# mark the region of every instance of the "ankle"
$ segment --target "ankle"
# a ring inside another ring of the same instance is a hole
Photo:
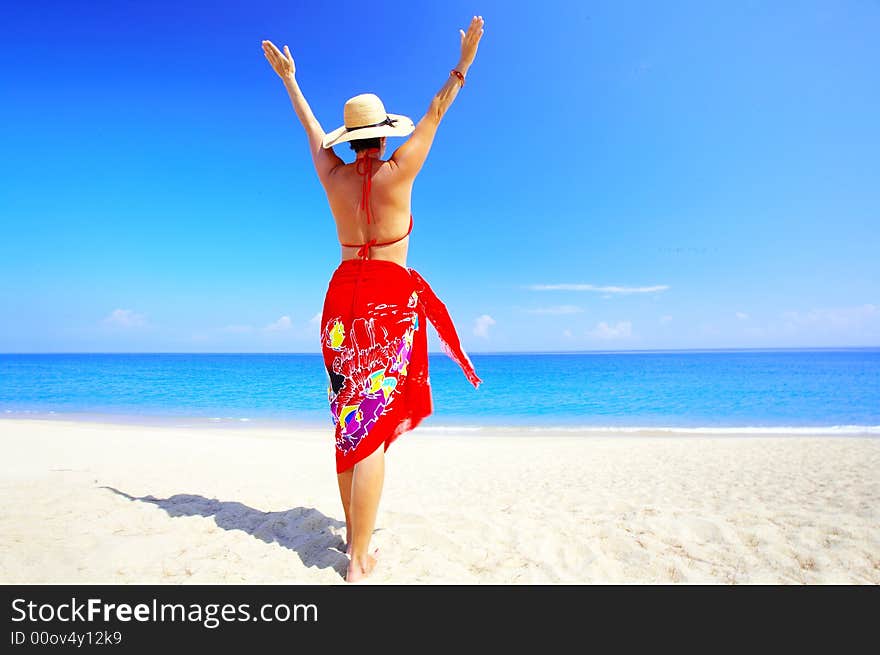
[[[353,549],[350,558],[351,565],[362,571],[366,571],[369,567],[374,558],[372,555],[365,551],[361,552],[355,552]]]

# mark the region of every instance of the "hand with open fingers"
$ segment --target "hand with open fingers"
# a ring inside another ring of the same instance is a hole
[[[294,76],[295,74],[295,65],[287,45],[284,46],[284,54],[282,54],[274,44],[268,40],[264,40],[262,43],[264,54],[277,74],[283,79]]]
[[[461,45],[461,60],[469,65],[472,63],[476,54],[479,42],[483,34],[483,28],[484,22],[482,16],[474,16],[468,28],[467,33],[460,29]]]

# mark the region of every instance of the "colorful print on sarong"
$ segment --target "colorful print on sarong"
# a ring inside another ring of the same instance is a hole
[[[387,448],[400,435],[414,428],[433,411],[428,371],[427,327],[428,321],[436,328],[442,348],[462,369],[470,382],[477,387],[481,381],[474,371],[473,364],[461,347],[455,328],[446,308],[425,280],[416,271],[386,260],[367,260],[349,259],[341,262],[330,280],[321,319],[321,344],[327,379],[327,394],[335,435],[337,472],[345,471],[380,447]]]
[[[384,413],[394,403],[399,387],[405,379],[413,348],[415,332],[420,329],[418,312],[414,310],[418,299],[414,290],[405,312],[392,303],[366,303],[372,309],[370,317],[355,317],[348,326],[342,316],[332,317],[326,327],[327,346],[340,354],[333,360],[332,370],[328,371],[329,381],[327,390],[333,423],[338,426],[336,446],[344,455],[352,452]],[[405,326],[402,336],[397,328],[401,325]]]

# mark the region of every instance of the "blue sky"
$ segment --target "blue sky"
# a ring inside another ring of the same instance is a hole
[[[316,316],[340,254],[332,218],[285,89],[261,53],[262,38],[290,46],[301,87],[326,132],[341,125],[344,100],[363,91],[379,94],[389,111],[420,118],[458,58],[459,32],[475,13],[485,17],[485,33],[466,85],[446,116],[413,192],[414,229],[407,263],[425,276],[448,306],[468,352],[880,345],[880,84],[880,2],[455,2],[382,5],[365,12],[363,2],[7,3],[0,41],[4,99],[0,106],[0,352],[319,352]],[[336,153],[351,162],[351,150],[339,146]],[[440,351],[432,328],[428,347]]]

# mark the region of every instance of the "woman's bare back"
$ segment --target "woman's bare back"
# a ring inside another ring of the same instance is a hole
[[[336,167],[328,178],[325,189],[337,229],[339,243],[362,244],[374,238],[379,243],[396,240],[406,234],[409,227],[411,208],[412,178],[401,173],[393,160],[373,159],[370,198],[370,213],[371,221],[368,225],[366,212],[361,206],[364,177],[358,173],[357,166],[363,172],[367,163],[360,160]],[[405,267],[409,241],[408,236],[396,243],[370,249],[370,258],[392,261]],[[357,247],[341,246],[343,260],[357,258]]]

